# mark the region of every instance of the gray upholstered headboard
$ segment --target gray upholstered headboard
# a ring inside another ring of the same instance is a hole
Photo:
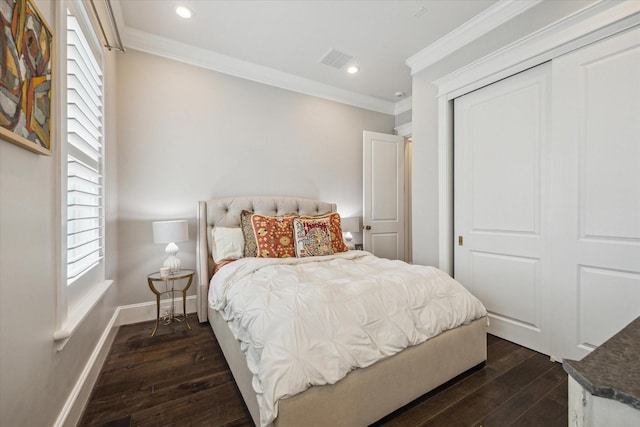
[[[198,278],[197,301],[197,310],[199,321],[203,322],[207,321],[208,291],[209,283],[213,270],[214,265],[211,253],[211,245],[209,241],[211,236],[211,230],[214,226],[231,227],[240,227],[240,215],[243,210],[270,216],[291,213],[297,213],[301,215],[317,215],[336,211],[336,204],[309,199],[279,196],[254,196],[217,199],[198,202],[197,223],[197,253],[196,257]]]

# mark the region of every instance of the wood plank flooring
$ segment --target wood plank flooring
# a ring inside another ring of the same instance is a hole
[[[150,337],[154,322],[147,322],[121,327],[103,367],[79,426],[106,426],[110,427],[139,426],[165,427],[170,426],[253,426],[251,419],[209,325],[198,323],[195,315],[190,315],[191,332],[183,322],[160,326],[155,337]],[[377,422],[374,426],[459,426],[470,427],[537,426],[552,427],[567,426],[567,377],[560,364],[551,362],[548,357],[489,334],[488,339],[488,360],[484,367],[467,372]]]

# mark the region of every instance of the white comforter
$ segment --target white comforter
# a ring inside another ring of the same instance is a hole
[[[481,302],[447,274],[435,268],[382,259],[361,251],[351,251],[322,257],[276,259],[262,258],[244,258],[225,266],[211,279],[208,304],[222,313],[246,355],[249,369],[254,374],[253,385],[258,397],[262,426],[270,425],[278,414],[278,400],[301,392],[313,385],[334,384],[355,367],[365,367],[448,330],[486,315],[486,311]]]

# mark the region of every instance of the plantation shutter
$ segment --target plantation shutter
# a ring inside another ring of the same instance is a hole
[[[67,284],[71,284],[77,278],[97,264],[103,257],[104,236],[103,159],[103,77],[100,65],[87,40],[76,18],[67,11],[67,152]]]

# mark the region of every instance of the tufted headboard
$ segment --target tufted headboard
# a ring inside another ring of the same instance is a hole
[[[281,215],[289,213],[297,213],[301,215],[315,215],[336,212],[336,204],[309,199],[278,196],[257,196],[253,197],[241,197],[217,199],[198,202],[197,223],[197,271],[198,275],[197,304],[198,321],[203,322],[207,321],[208,289],[214,265],[211,250],[210,239],[212,235],[211,231],[214,226],[231,227],[240,227],[240,216],[242,211],[246,210],[265,215]]]

